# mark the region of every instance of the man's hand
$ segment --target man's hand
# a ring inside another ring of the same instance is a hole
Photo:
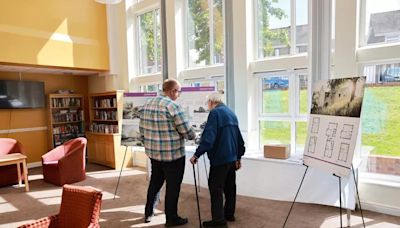
[[[237,160],[235,166],[236,171],[237,170],[241,168],[241,161],[239,160]]]
[[[193,164],[193,165],[197,163],[198,158],[197,158],[194,154],[190,160],[191,164]]]

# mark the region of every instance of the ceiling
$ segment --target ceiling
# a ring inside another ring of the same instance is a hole
[[[28,66],[10,65],[4,64],[0,64],[0,71],[7,72],[12,72],[29,73],[50,74],[71,75],[94,75],[103,74],[106,72],[102,71],[80,69],[58,68],[52,67]]]

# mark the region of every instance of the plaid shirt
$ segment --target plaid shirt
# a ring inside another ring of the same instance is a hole
[[[144,144],[146,155],[150,158],[160,161],[172,161],[180,158],[185,155],[185,139],[195,139],[195,133],[184,117],[184,113],[180,105],[171,100],[169,97],[161,95],[151,99],[146,102],[141,111],[140,118],[140,131]]]

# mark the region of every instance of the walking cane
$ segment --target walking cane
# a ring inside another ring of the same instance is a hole
[[[119,184],[122,172],[125,159],[128,147],[129,146],[124,146],[126,147],[125,150],[124,157],[122,163],[121,168],[118,179],[115,191],[113,200],[115,200]]]
[[[196,194],[197,206],[198,211],[199,223],[200,228],[202,227],[201,219],[200,210],[199,201],[197,187],[196,175],[195,170],[194,164],[192,164],[193,170],[194,179],[195,187]]]

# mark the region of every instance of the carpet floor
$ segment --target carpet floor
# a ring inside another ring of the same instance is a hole
[[[87,164],[87,179],[74,185],[97,187],[103,191],[103,198],[100,219],[101,227],[164,227],[165,221],[163,192],[161,202],[158,204],[156,214],[150,223],[144,223],[144,207],[148,183],[145,170],[141,168],[135,168],[123,171],[116,198],[114,199],[114,193],[120,171],[94,164]],[[62,188],[43,181],[42,170],[38,167],[29,170],[29,178],[30,192],[25,192],[23,187],[13,186],[0,188],[0,227],[16,227],[39,218],[58,213],[61,200]],[[238,196],[236,208],[236,221],[227,223],[230,228],[269,228],[282,227],[290,207],[291,203],[257,198]],[[312,204],[295,203],[285,228],[340,227],[340,218],[338,208]],[[179,215],[189,218],[189,224],[179,227],[199,227],[199,223],[194,186],[183,184],[179,201]],[[400,227],[400,217],[391,216],[368,211],[364,211],[365,222],[367,227],[385,228]],[[211,219],[209,193],[207,188],[201,188],[199,195],[202,221]],[[359,210],[352,212],[350,223],[351,227],[359,228],[363,226]],[[343,210],[343,226],[347,226],[346,210]]]

